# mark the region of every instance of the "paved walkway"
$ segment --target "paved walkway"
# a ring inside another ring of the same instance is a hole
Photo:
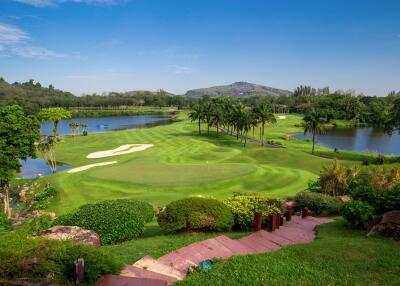
[[[185,278],[188,270],[191,266],[196,267],[202,260],[217,258],[225,259],[233,256],[269,252],[277,250],[287,245],[294,244],[309,243],[315,239],[315,235],[314,228],[320,224],[331,222],[333,220],[326,218],[318,218],[312,217],[302,218],[298,216],[294,216],[291,221],[287,222],[278,229],[273,232],[269,232],[262,230],[236,240],[231,239],[223,235],[210,239],[194,243],[167,254],[157,259],[147,256],[144,257],[132,265],[127,265],[123,270],[119,276],[109,275],[103,276],[96,284],[96,286],[161,286],[171,285],[175,280],[181,280]]]

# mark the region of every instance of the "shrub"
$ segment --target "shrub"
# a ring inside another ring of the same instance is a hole
[[[30,218],[23,222],[22,224],[17,227],[18,230],[22,230],[26,232],[26,233],[33,234],[47,229],[52,226],[52,217],[48,214],[44,214],[42,215]]]
[[[283,143],[281,141],[273,140],[267,140],[266,143],[271,145],[282,146],[283,146]]]
[[[0,235],[7,232],[9,228],[9,221],[7,217],[4,213],[5,212],[0,211]],[[1,207],[2,207],[1,203],[0,206]],[[2,211],[2,208],[1,209]]]
[[[284,211],[284,201],[280,199],[275,199],[259,194],[252,194],[248,195],[244,194],[236,194],[230,198],[226,199],[224,202],[230,209],[233,215],[234,219],[234,223],[235,229],[245,230],[251,228],[253,225],[255,212],[262,212],[263,214],[264,222],[266,222],[271,214],[276,213],[280,213]]]
[[[387,190],[379,190],[367,185],[359,185],[351,191],[350,195],[353,199],[365,202],[372,206],[376,214],[382,214],[388,211],[393,210],[400,210],[400,187],[391,191]]]
[[[65,241],[49,240],[42,238],[33,238],[23,231],[14,231],[0,237],[0,277],[4,279],[8,279],[12,280],[20,278],[26,278],[34,280],[44,279],[57,284],[66,285],[73,284],[70,280],[73,262],[79,258],[83,258],[85,262],[85,277],[87,284],[92,285],[102,274],[117,274],[120,270],[122,265],[111,256],[92,246],[77,244],[71,241]]]
[[[192,198],[186,198],[169,203],[166,207],[164,211],[160,212],[158,216],[158,222],[161,228],[169,232],[192,230],[211,231],[226,231],[231,229],[233,224],[233,217],[228,207],[219,201],[212,199],[194,197]]]
[[[54,187],[50,186],[46,186],[44,189],[38,190],[34,193],[34,197],[30,208],[32,210],[42,210],[48,207],[51,198],[55,196],[57,194],[57,190]]]
[[[321,187],[318,180],[315,181],[311,180],[308,183],[308,191],[316,193],[321,193]]]
[[[100,237],[102,244],[110,244],[132,239],[140,236],[143,232],[145,223],[151,221],[154,216],[154,209],[149,203],[133,200],[115,200],[113,201],[106,201],[95,204],[88,204],[81,207],[74,213],[68,214],[60,217],[54,221],[53,225],[78,226],[87,229],[92,230],[97,233]]]
[[[337,159],[332,161],[331,165],[324,169],[321,173],[318,181],[321,189],[321,192],[328,195],[335,196],[345,195],[348,188],[351,184],[358,174],[358,169],[354,168],[348,168],[341,165]]]
[[[335,214],[339,214],[340,208],[341,203],[334,197],[327,195],[318,193],[306,192],[300,192],[293,198],[296,203],[296,207],[300,209],[306,207],[314,213],[318,215],[321,214],[329,214],[333,215]]]
[[[372,206],[365,202],[354,200],[343,204],[341,212],[342,212],[342,216],[351,224],[357,227],[367,227],[369,223],[373,220],[374,214],[374,209]]]

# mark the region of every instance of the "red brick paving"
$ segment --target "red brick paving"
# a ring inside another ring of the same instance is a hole
[[[207,240],[194,243],[167,254],[157,259],[146,256],[141,259],[131,266],[126,266],[120,276],[108,275],[102,277],[96,284],[96,286],[162,286],[172,284],[174,281],[184,279],[189,268],[197,266],[202,261],[207,259],[222,258],[228,258],[232,256],[268,252],[277,250],[284,246],[291,244],[307,243],[313,241],[315,237],[314,227],[317,225],[333,221],[327,218],[318,218],[310,217],[302,218],[297,216],[293,216],[291,221],[287,222],[278,229],[273,232],[268,232],[264,230],[259,231],[237,240],[231,239],[223,235]]]

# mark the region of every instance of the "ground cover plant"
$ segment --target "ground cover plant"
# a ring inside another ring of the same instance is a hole
[[[340,214],[341,204],[338,199],[329,195],[319,193],[307,192],[300,192],[294,196],[293,200],[295,201],[297,210],[301,210],[303,208],[307,208],[312,211],[316,215],[336,215]]]
[[[153,207],[149,204],[144,202],[133,200],[114,200],[112,201],[106,201],[95,204],[88,204],[81,207],[75,212],[61,216],[54,221],[53,225],[78,226],[95,232],[99,235],[102,244],[109,244],[116,243],[139,237],[143,232],[145,223],[151,221],[154,216],[154,212]]]
[[[194,197],[175,201],[168,204],[163,211],[158,214],[158,222],[161,228],[168,232],[185,231],[212,231],[216,232],[221,231],[229,231],[233,225],[233,217],[229,208],[223,203],[217,200],[213,199]]]
[[[24,231],[12,231],[0,237],[0,279],[7,285],[7,280],[18,281],[18,279],[30,279],[34,281],[49,281],[58,284],[64,285],[72,283],[71,275],[73,267],[73,262],[79,258],[83,258],[85,262],[85,285],[93,285],[98,278],[104,274],[118,274],[123,265],[109,253],[105,254],[102,250],[94,247],[81,244],[76,244],[70,241],[49,240],[41,238],[33,238]]]

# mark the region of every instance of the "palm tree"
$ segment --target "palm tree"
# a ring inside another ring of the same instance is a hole
[[[38,151],[42,154],[43,157],[47,159],[49,165],[52,172],[55,173],[56,171],[57,166],[55,152],[55,145],[57,140],[55,136],[43,136],[42,139],[41,137],[37,146]]]
[[[75,137],[79,128],[82,125],[76,122],[73,122],[69,124],[69,126],[71,130],[73,138],[75,139]]]
[[[261,135],[260,133],[261,140],[261,144],[263,147],[264,143],[265,127],[266,123],[276,123],[276,119],[274,115],[268,105],[264,103],[263,103],[256,107],[253,111],[257,117],[259,122],[261,123]]]
[[[326,121],[322,113],[314,110],[304,116],[303,120],[304,124],[304,134],[309,133],[313,134],[312,135],[312,144],[313,142],[312,149],[312,154],[314,154],[315,146],[315,135],[317,134],[321,134],[325,133],[325,129],[324,124]]]
[[[197,121],[198,121],[198,131],[200,136],[201,134],[201,122],[204,118],[204,109],[201,103],[198,103],[193,106],[191,111],[189,113],[189,118],[190,118],[192,122]]]

